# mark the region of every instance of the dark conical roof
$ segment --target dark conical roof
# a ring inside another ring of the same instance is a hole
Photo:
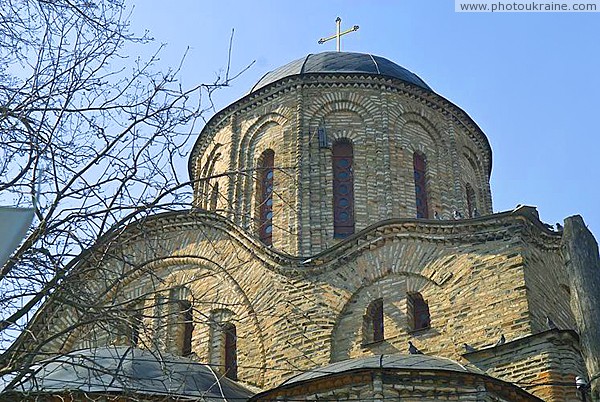
[[[395,78],[414,85],[431,92],[431,88],[420,78],[415,74],[393,62],[385,58],[369,54],[348,52],[324,52],[316,54],[310,54],[304,57],[291,62],[265,74],[249,91],[252,92],[289,76],[312,74],[335,73],[352,73],[378,75]]]

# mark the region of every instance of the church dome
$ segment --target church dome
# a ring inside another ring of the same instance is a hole
[[[312,74],[343,73],[376,75],[394,78],[409,83],[426,90],[432,91],[430,87],[419,77],[410,71],[387,59],[382,57],[364,53],[342,52],[324,52],[316,54],[309,54],[302,58],[293,61],[267,73],[251,88],[250,93],[282,79],[288,77],[292,76]]]

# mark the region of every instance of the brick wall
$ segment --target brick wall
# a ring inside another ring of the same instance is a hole
[[[262,247],[258,241],[225,220],[198,213],[194,215],[147,221],[139,236],[123,239],[121,252],[133,261],[149,261],[105,297],[126,299],[135,293],[146,295],[146,326],[152,329],[156,291],[167,296],[172,287],[183,286],[189,287],[194,311],[193,351],[199,361],[213,362],[210,315],[216,310],[230,310],[238,335],[239,377],[241,381],[265,388],[275,386],[292,374],[343,359],[385,353],[407,353],[409,339],[425,353],[470,363],[465,357],[464,343],[488,352],[502,333],[508,344],[540,332],[538,314],[531,314],[532,294],[527,285],[530,258],[527,243],[544,238],[529,221],[507,214],[471,221],[421,223],[417,220],[389,223],[375,228],[354,240],[341,243],[324,254],[303,264],[296,259]],[[569,345],[557,359],[538,358],[551,348],[545,345],[529,357],[532,351],[507,349],[507,359],[494,357],[479,365],[491,374],[508,381],[530,381],[532,375],[551,373],[553,381],[560,372],[566,382],[574,371],[585,373],[577,360],[578,352]],[[385,340],[365,345],[362,321],[369,302],[383,297]],[[431,316],[431,328],[413,332],[407,320],[406,293],[418,291],[428,303]],[[74,333],[66,343],[66,348],[78,348],[91,337],[99,343],[105,327],[87,329]],[[168,338],[160,344],[175,353],[179,328],[172,326],[163,331]],[[554,314],[572,320],[567,306],[556,304]],[[546,400],[565,400],[565,392],[553,389]],[[568,367],[550,369],[552,362],[567,361],[567,356],[573,363]],[[554,252],[537,250],[544,260],[552,261]],[[150,331],[142,341],[151,344],[156,333]],[[547,395],[547,389],[533,387],[532,392]],[[156,243],[162,247],[148,247]]]

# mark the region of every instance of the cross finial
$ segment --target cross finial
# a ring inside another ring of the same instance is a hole
[[[337,46],[336,47],[338,52],[342,51],[341,50],[341,36],[355,31],[359,29],[359,25],[355,25],[351,28],[343,32],[339,32],[341,31],[341,21],[342,21],[340,17],[337,17],[335,21],[336,23],[336,34],[329,37],[323,38],[321,38],[317,43],[322,44],[326,42],[335,38]]]

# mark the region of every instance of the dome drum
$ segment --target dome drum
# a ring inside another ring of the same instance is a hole
[[[435,93],[418,76],[384,58],[366,54],[326,52],[307,56],[266,74],[252,89],[251,93],[215,116],[205,127],[194,149],[190,174],[197,183],[195,203],[197,207],[215,210],[228,216],[251,233],[259,233],[266,227],[272,228],[272,246],[294,255],[310,255],[326,249],[340,239],[379,221],[397,218],[454,219],[456,210],[462,217],[471,218],[492,212],[489,178],[491,155],[485,135],[467,128],[474,123],[457,121],[456,107]],[[263,152],[274,153],[274,171],[271,215],[272,226],[261,219],[260,178],[262,169],[259,165]],[[335,189],[334,144],[347,141],[352,147],[352,165],[348,172],[351,181]],[[425,98],[392,89],[394,81],[418,90]],[[256,98],[253,94],[276,87],[278,96]],[[324,78],[317,87],[284,81],[289,78],[308,84],[318,77]],[[334,194],[350,185],[352,198],[340,197]],[[343,235],[338,235],[338,226],[344,219],[347,223]],[[345,212],[335,210],[338,201],[347,203]],[[375,84],[379,80],[383,85],[362,85],[366,77]],[[327,137],[327,144],[319,144],[319,132]],[[415,155],[421,158],[419,173],[415,169]],[[231,171],[250,172],[246,175],[231,175]],[[449,120],[447,112],[456,118]]]

